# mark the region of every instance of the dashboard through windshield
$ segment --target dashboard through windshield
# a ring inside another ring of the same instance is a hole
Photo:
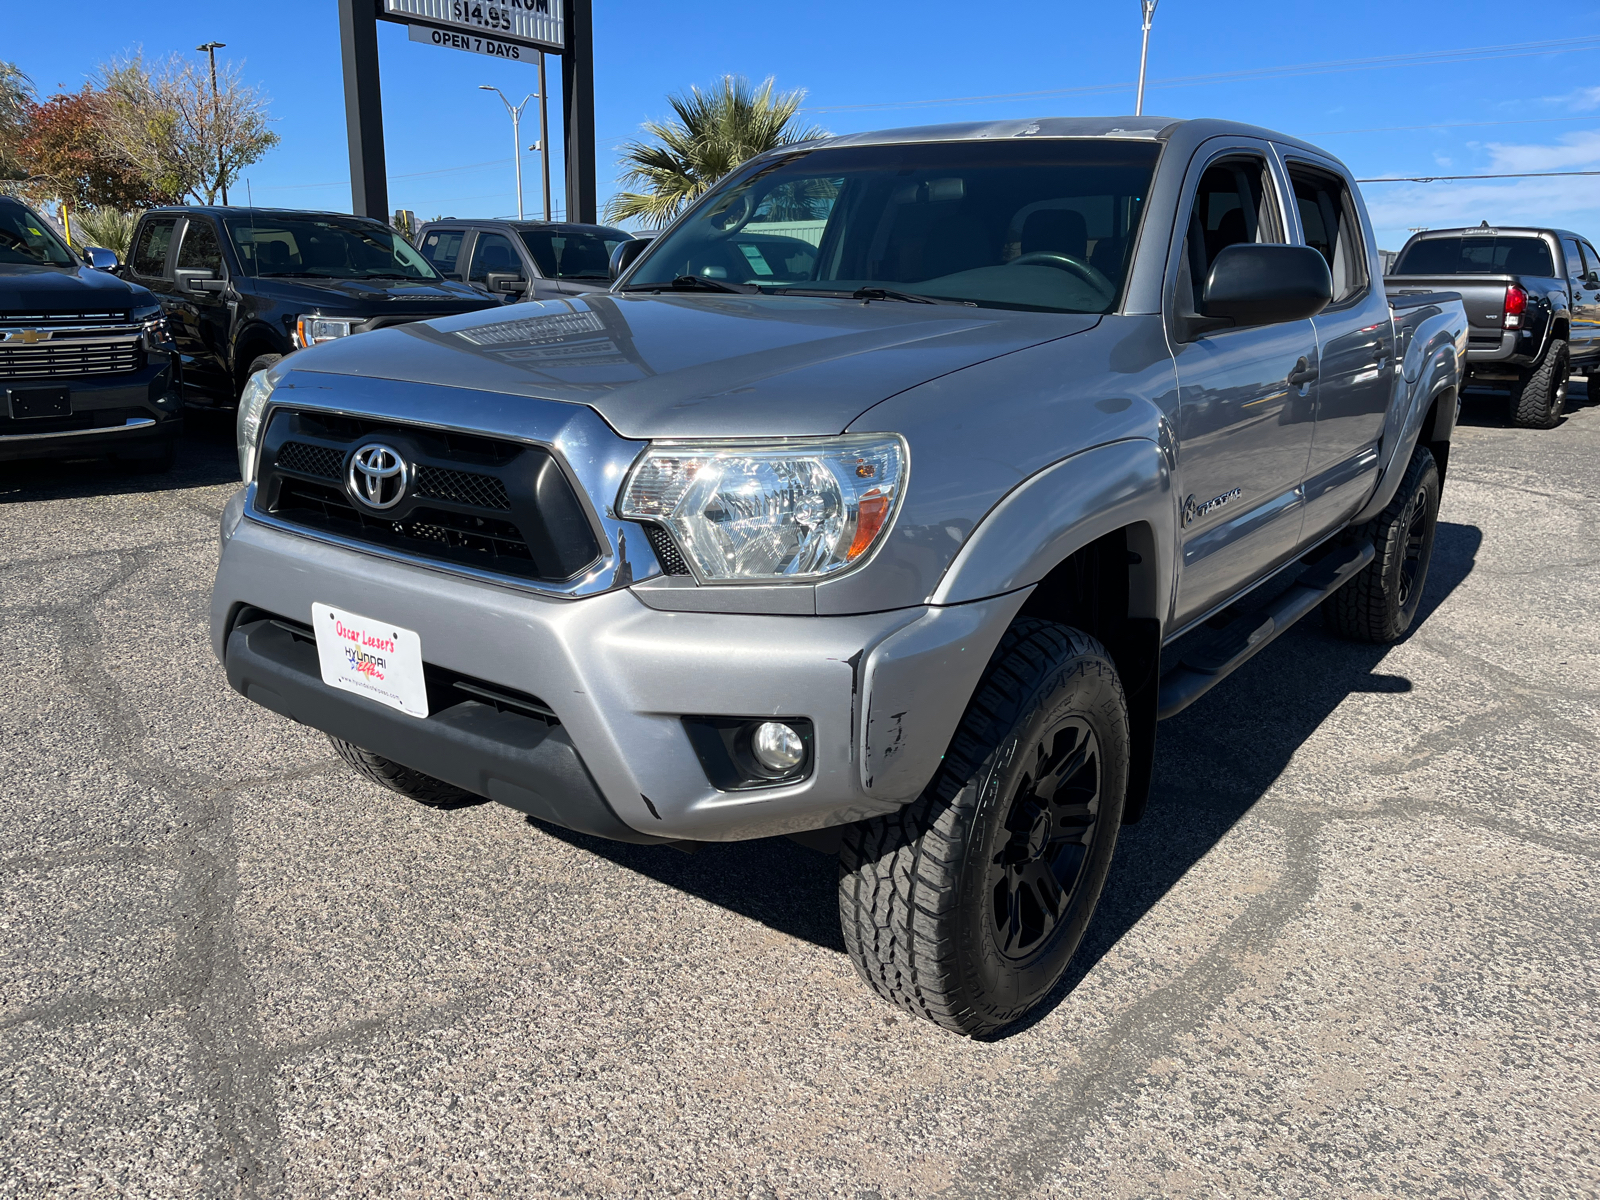
[[[1104,313],[1116,305],[1160,148],[1153,143],[1096,139],[1006,140],[834,148],[799,152],[737,175],[707,196],[681,225],[648,250],[625,284],[626,290],[677,287],[887,299],[925,299],[1037,311]]]

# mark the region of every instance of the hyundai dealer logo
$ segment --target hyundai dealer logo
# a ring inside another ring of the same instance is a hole
[[[368,507],[381,510],[392,508],[405,496],[409,475],[406,462],[397,450],[383,443],[370,443],[360,447],[352,456],[348,472],[348,488],[353,496]]]

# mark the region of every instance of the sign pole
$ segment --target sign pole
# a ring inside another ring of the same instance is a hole
[[[385,220],[389,219],[376,27],[376,10],[373,0],[339,0],[339,18],[351,176],[352,210],[355,214]]]
[[[563,93],[565,128],[566,220],[592,224],[597,223],[597,202],[593,70],[592,0],[564,0],[566,49],[563,54]]]
[[[543,185],[544,220],[548,223],[552,220],[549,124],[548,119],[548,94],[546,72],[546,56],[542,49],[539,53],[539,85],[540,145]]]

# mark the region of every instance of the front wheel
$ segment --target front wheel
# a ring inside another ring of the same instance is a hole
[[[340,757],[359,774],[370,781],[428,806],[447,806],[468,799],[472,794],[456,786],[402,765],[330,734],[328,739]]]
[[[1022,617],[1008,629],[970,703],[939,771],[920,798],[898,812],[847,829],[840,864],[839,898],[845,943],[861,976],[886,1000],[955,1032],[980,1036],[994,1033],[1022,1018],[1056,987],[1084,936],[1107,875],[1122,815],[1128,779],[1130,736],[1126,702],[1114,665],[1098,641],[1066,625]]]

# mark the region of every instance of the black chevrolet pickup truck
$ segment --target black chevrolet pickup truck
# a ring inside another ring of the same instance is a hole
[[[81,458],[111,455],[138,469],[164,470],[172,465],[182,424],[176,363],[161,306],[149,290],[87,265],[35,211],[15,199],[0,196],[0,461],[34,458]],[[94,250],[107,262],[111,252]]]
[[[1551,428],[1562,418],[1569,371],[1585,373],[1600,363],[1600,256],[1588,241],[1572,231],[1550,228],[1484,226],[1426,231],[1412,237],[1403,248],[1387,281],[1390,293],[1449,291],[1460,292],[1470,323],[1467,357],[1469,381],[1510,386],[1510,421],[1524,427]]]

